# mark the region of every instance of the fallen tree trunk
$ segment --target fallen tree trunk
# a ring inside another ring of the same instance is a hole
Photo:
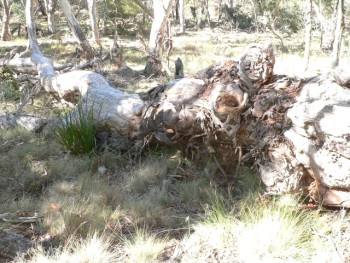
[[[274,59],[272,46],[249,45],[239,61],[228,60],[211,66],[200,72],[194,77],[171,81],[155,88],[144,94],[127,94],[116,89],[102,76],[96,73],[87,71],[74,71],[62,74],[55,73],[50,59],[44,57],[39,50],[34,35],[29,33],[33,52],[32,60],[37,67],[41,82],[46,91],[54,93],[67,100],[71,100],[77,96],[89,107],[100,113],[95,115],[98,130],[117,140],[132,142],[121,147],[137,146],[141,148],[155,141],[178,146],[184,154],[199,161],[209,159],[215,162],[222,176],[234,178],[240,164],[244,162],[254,165],[259,171],[269,193],[278,194],[289,192],[299,192],[308,195],[321,204],[346,207],[350,207],[350,121],[346,114],[350,112],[350,95],[348,74],[343,71],[335,71],[331,74],[303,80],[273,75]],[[28,32],[33,29],[28,25]]]

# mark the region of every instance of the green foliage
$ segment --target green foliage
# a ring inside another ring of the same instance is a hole
[[[280,13],[280,19],[277,21],[276,26],[280,31],[290,34],[292,33],[296,33],[303,28],[303,23],[302,18],[303,16],[301,11],[298,7],[294,6],[294,7],[283,8],[279,11]]]
[[[21,95],[21,91],[19,89],[18,83],[15,81],[10,70],[4,67],[0,69],[0,101],[7,100],[15,101],[20,99]]]
[[[231,8],[230,8],[226,6],[226,12],[230,19],[233,26],[240,29],[245,30],[246,30],[250,29],[254,27],[253,20],[249,15],[243,12],[242,7],[241,5],[237,5]]]
[[[81,101],[74,112],[65,114],[64,116],[60,118],[60,124],[55,127],[55,133],[60,143],[62,143],[71,153],[76,154],[88,154],[92,152],[95,146],[95,141],[94,114],[93,107],[88,108],[85,104],[85,108]]]

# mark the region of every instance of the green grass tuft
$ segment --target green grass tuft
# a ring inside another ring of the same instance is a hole
[[[60,143],[64,145],[72,154],[88,154],[92,152],[95,146],[95,141],[94,114],[93,107],[87,108],[89,107],[85,106],[80,102],[77,106],[76,110],[72,113],[68,113],[63,116],[60,120],[60,124],[55,127],[55,133]]]

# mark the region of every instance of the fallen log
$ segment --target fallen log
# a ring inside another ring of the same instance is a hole
[[[46,91],[54,93],[67,100],[72,100],[78,97],[89,107],[100,113],[95,115],[96,127],[110,137],[128,141],[135,146],[143,147],[157,141],[170,145],[176,145],[188,156],[199,161],[211,159],[216,163],[223,176],[234,177],[240,164],[245,162],[254,165],[259,171],[269,193],[278,194],[289,192],[298,192],[308,195],[320,204],[345,207],[350,207],[350,119],[345,117],[350,113],[350,93],[347,75],[345,70],[337,70],[329,74],[302,80],[279,75],[273,75],[274,57],[272,46],[249,45],[242,55],[239,61],[229,60],[215,64],[200,72],[192,78],[177,79],[156,87],[144,94],[127,94],[115,88],[101,75],[88,71],[74,71],[62,74],[56,74],[51,60],[43,56],[39,49],[30,24],[31,19],[26,19],[32,50],[32,61],[36,65],[41,82]]]

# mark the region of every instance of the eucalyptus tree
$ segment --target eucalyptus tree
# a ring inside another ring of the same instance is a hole
[[[165,38],[165,27],[166,29],[168,19],[174,3],[174,0],[153,0],[153,6],[154,18],[152,24],[151,30],[148,47],[148,55],[146,65],[144,71],[145,76],[157,75],[161,74],[162,66],[162,62],[163,46]]]
[[[44,0],[45,6],[46,16],[47,14],[48,31],[53,34],[56,31],[55,26],[54,19],[54,15],[56,8],[57,4],[57,0]]]
[[[88,59],[89,59],[93,58],[94,54],[94,52],[87,39],[83,31],[74,15],[72,11],[72,9],[68,1],[69,0],[59,0],[59,2],[64,14],[70,28],[73,32],[77,40],[81,47],[83,52],[83,56]]]
[[[312,22],[312,0],[306,0],[305,3],[306,7],[305,20],[305,41],[304,60],[304,65],[306,71],[308,69],[310,53],[311,42]]]
[[[90,18],[90,22],[92,30],[93,37],[95,42],[96,42],[100,47],[101,43],[99,35],[98,24],[96,14],[96,5],[95,0],[87,0],[88,4],[89,14]]]
[[[2,20],[1,39],[3,41],[8,41],[11,39],[10,28],[10,9],[8,0],[2,0],[3,11]]]
[[[331,56],[331,68],[335,68],[339,63],[339,55],[341,47],[342,37],[344,29],[344,0],[338,0],[337,3],[337,15],[335,31],[334,37],[333,48]]]

